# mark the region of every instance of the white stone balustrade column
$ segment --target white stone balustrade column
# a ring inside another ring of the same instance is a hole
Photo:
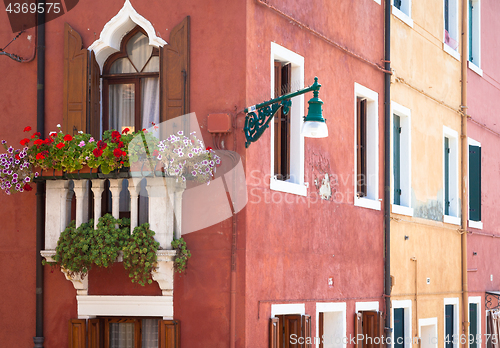
[[[98,221],[101,216],[102,206],[102,194],[104,191],[105,183],[105,179],[93,179],[92,182],[92,189],[94,196],[94,227],[96,230],[98,222]]]
[[[66,228],[69,223],[68,214],[70,211],[70,199],[68,204],[68,199],[70,192],[68,188],[69,182],[66,180],[47,180],[46,185],[45,233],[45,250],[55,250],[60,234]]]
[[[172,249],[171,242],[173,238],[174,220],[173,204],[171,202],[167,191],[166,178],[160,177],[147,177],[147,183],[146,188],[148,192],[149,204],[149,220],[150,229],[155,232],[155,239],[159,242],[162,249]]]
[[[110,185],[110,190],[112,197],[112,214],[115,219],[119,219],[119,215],[120,205],[119,207],[120,199],[120,194],[122,190],[123,182],[124,179],[109,179]]]
[[[130,217],[131,221],[130,230],[131,234],[134,230],[134,228],[138,226],[138,218],[139,212],[138,199],[140,192],[141,188],[140,181],[129,179],[128,182],[128,188],[130,195],[131,202],[130,203]]]
[[[176,239],[181,238],[182,224],[182,198],[186,185],[184,181],[178,180],[178,181],[174,178],[167,178],[167,186],[170,197],[170,202],[173,202],[174,210],[174,217],[175,221],[174,230],[174,235]],[[171,191],[174,194],[170,194]]]
[[[76,198],[76,225],[77,229],[82,223],[88,222],[89,210],[88,212],[89,200],[89,184],[88,180],[84,179],[82,180],[74,180],[74,190]]]

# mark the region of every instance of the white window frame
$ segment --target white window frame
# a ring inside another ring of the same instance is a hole
[[[271,318],[280,315],[296,314],[305,315],[305,304],[303,303],[287,303],[285,304],[272,304],[271,307]]]
[[[342,326],[341,330],[342,334],[339,338],[347,337],[346,328],[346,302],[339,303],[335,302],[330,302],[328,303],[316,303],[316,337],[319,337],[321,341],[323,338],[319,336],[319,313],[321,312],[325,313],[329,313],[333,312],[342,313]],[[332,337],[325,334],[325,342],[330,342]],[[346,348],[346,340],[342,340],[342,347]],[[319,342],[316,342],[316,347],[319,348]],[[338,337],[334,337],[335,339]]]
[[[467,313],[469,313],[469,306],[472,302],[473,303],[477,304],[477,311],[478,309],[477,318],[477,326],[478,330],[477,335],[478,336],[482,338],[481,333],[481,327],[482,321],[481,323],[482,313],[481,300],[481,296],[469,296],[468,298]],[[467,347],[470,347],[469,340],[467,340]],[[478,346],[479,348],[483,345],[478,342]],[[469,321],[470,323],[470,318],[468,314]]]
[[[404,23],[410,27],[413,28],[413,21],[411,17],[411,14],[412,0],[402,0],[402,6],[403,10],[399,10],[398,8],[394,6],[394,0],[391,0],[392,6],[392,14],[399,19]],[[407,11],[404,10],[406,9]]]
[[[404,329],[404,348],[411,348],[412,346],[412,304],[412,300],[391,300],[392,306],[391,327],[394,328],[394,309],[400,308],[404,308],[404,318],[405,322]],[[394,347],[394,329],[391,334],[391,346]]]
[[[361,207],[377,210],[381,210],[381,203],[379,199],[379,136],[378,93],[367,88],[355,82],[354,95],[354,175],[353,179],[354,191],[354,205]],[[367,147],[366,155],[367,161],[367,197],[357,197],[357,159],[356,142],[357,120],[357,100],[358,96],[367,99],[367,131]]]
[[[369,302],[356,302],[355,305],[355,312],[358,313],[364,311],[379,311],[379,302],[377,301],[371,301]]]
[[[391,133],[390,138],[391,148],[390,152],[391,174],[391,201],[392,213],[410,216],[413,216],[413,209],[411,206],[411,110],[391,100],[391,114],[390,125]],[[394,204],[394,140],[393,132],[394,130],[394,114],[400,117],[402,131],[401,136],[401,147],[400,152],[402,156],[400,161],[401,169],[401,185],[402,189],[401,204],[399,205]]]
[[[451,14],[450,19],[450,29],[449,33],[452,38],[457,41],[457,47],[458,48],[454,49],[448,45],[445,41],[445,9],[444,7],[445,1],[443,0],[443,50],[455,58],[460,61],[460,55],[459,51],[460,47],[459,28],[459,7],[458,0],[449,0],[449,13]]]
[[[458,175],[459,169],[458,152],[458,132],[448,127],[443,126],[443,145],[442,149],[443,159],[442,163],[443,169],[443,194],[442,198],[443,206],[443,222],[458,225],[462,224],[459,215],[460,211],[459,198],[459,184]],[[449,177],[450,205],[449,215],[445,215],[445,170],[444,155],[445,137],[449,139],[450,152]]]
[[[270,122],[270,145],[271,151],[270,155],[271,163],[271,168],[270,189],[274,190],[303,196],[307,196],[307,187],[304,181],[304,137],[301,133],[301,129],[303,122],[302,117],[304,113],[304,94],[291,98],[292,104],[290,111],[291,118],[290,131],[290,178],[285,181],[276,179],[274,171],[274,122]],[[294,86],[293,90],[304,88],[304,57],[303,57],[271,41],[271,57],[270,61],[271,65],[271,98],[274,98],[274,62],[278,61],[291,63],[291,80]]]
[[[445,305],[453,305],[453,314],[454,318],[453,327],[453,334],[456,337],[450,337],[449,340],[453,341],[453,347],[458,348],[459,337],[460,333],[459,328],[460,319],[459,302],[459,298],[444,298],[443,311],[443,343],[446,339],[446,310]]]
[[[432,318],[419,319],[418,322],[418,337],[422,339],[422,327],[425,326],[433,326],[434,330],[434,332],[432,336],[436,338],[435,342],[428,342],[432,344],[433,344],[435,348],[439,347],[438,346],[438,318],[436,317]],[[422,345],[419,346],[422,347]]]
[[[482,221],[476,221],[470,220],[470,215],[469,217],[470,209],[470,204],[469,199],[467,200],[468,204],[468,226],[472,228],[481,229],[483,229],[483,225]],[[474,140],[470,138],[468,138],[468,144],[467,148],[472,145],[472,146],[476,146],[481,147],[481,143]],[[469,155],[469,151],[467,151],[467,162],[469,165],[467,166],[469,171],[470,166]],[[469,173],[466,174],[468,174],[468,178],[470,177]]]
[[[472,31],[473,35],[472,40],[473,44],[472,51],[475,62],[469,61],[469,51],[470,49],[469,44],[470,40],[467,41],[467,60],[469,69],[470,69],[479,75],[483,77],[483,72],[481,68],[481,5],[481,0],[469,0],[468,3],[472,2],[474,7],[477,9],[474,11],[473,26]],[[467,6],[467,18],[470,19],[470,12],[469,10],[470,6]],[[467,23],[471,23],[469,19]]]

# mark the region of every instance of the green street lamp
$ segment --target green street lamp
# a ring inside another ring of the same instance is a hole
[[[313,98],[309,100],[308,116],[304,116],[304,123],[300,132],[306,137],[321,138],[328,136],[328,129],[325,120],[322,115],[322,108],[323,102],[319,97],[319,90],[321,86],[318,82],[318,78],[315,77],[313,85],[298,91],[290,93],[250,107],[243,110],[246,114],[244,130],[246,139],[245,147],[248,147],[253,142],[257,141],[268,127],[270,122],[278,110],[282,107],[282,112],[285,116],[289,113],[291,105],[291,98],[308,92],[313,91]]]

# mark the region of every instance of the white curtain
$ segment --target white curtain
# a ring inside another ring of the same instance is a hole
[[[158,319],[142,319],[142,348],[158,348]]]
[[[134,348],[134,335],[135,323],[109,323],[110,335],[110,348]]]
[[[120,131],[127,127],[134,130],[135,118],[135,84],[114,84],[109,86],[109,106],[110,128]]]
[[[142,128],[151,128],[153,122],[158,125],[159,121],[159,78],[144,78],[141,80],[142,86]]]

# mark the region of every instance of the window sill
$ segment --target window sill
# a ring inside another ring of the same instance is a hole
[[[374,0],[377,4],[381,5],[381,0]]]
[[[483,223],[480,221],[475,221],[469,220],[468,222],[468,226],[471,228],[479,229],[483,229]]]
[[[453,49],[445,43],[443,43],[443,50],[454,58],[460,61],[460,55],[457,51]]]
[[[445,215],[443,215],[443,222],[446,223],[457,225],[461,225],[461,219],[458,217],[451,216]]]
[[[392,213],[397,214],[411,216],[412,218],[413,214],[413,208],[402,206],[394,204],[391,204],[392,209]]]
[[[376,210],[381,210],[381,202],[382,201],[365,198],[361,198],[355,197],[354,200],[354,205],[360,207]]]
[[[392,6],[392,14],[399,19],[404,23],[410,27],[413,28],[413,21],[410,17],[393,5]]]
[[[307,196],[307,186],[291,182],[283,181],[272,178],[270,181],[270,189],[276,191],[280,191],[286,193],[294,194],[302,196]]]
[[[468,65],[469,69],[476,73],[477,74],[482,77],[483,76],[483,72],[481,68],[480,68],[472,62],[468,61]]]

